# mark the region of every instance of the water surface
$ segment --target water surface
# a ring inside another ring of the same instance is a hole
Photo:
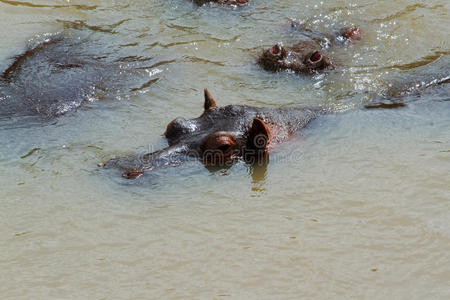
[[[131,56],[147,58],[145,68],[140,70],[137,86],[127,85],[50,122],[27,123],[19,119],[0,119],[0,294],[2,299],[189,299],[296,299],[300,298],[443,299],[450,297],[450,105],[449,88],[444,86],[406,97],[407,107],[390,110],[365,110],[363,105],[394,88],[431,80],[448,71],[450,2],[435,0],[420,5],[413,1],[281,1],[253,0],[247,8],[232,10],[215,6],[199,8],[186,0],[150,1],[0,1],[0,70],[5,70],[25,49],[56,33],[90,38],[89,47],[116,60]],[[208,87],[219,105],[238,104],[273,106],[292,104],[321,105],[337,112],[317,119],[290,141],[272,151],[268,165],[253,169],[241,162],[226,170],[209,171],[196,161],[175,169],[167,169],[139,181],[129,181],[99,169],[97,164],[115,156],[132,154],[167,146],[161,135],[169,121],[178,116],[192,118],[202,114],[202,89]],[[337,71],[308,77],[284,72],[277,74],[267,73],[254,64],[259,51],[277,42],[294,43],[300,34],[282,27],[286,18],[295,18],[323,31],[357,23],[365,32],[363,41],[336,49]]]

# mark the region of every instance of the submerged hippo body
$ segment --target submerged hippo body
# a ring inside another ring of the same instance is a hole
[[[268,71],[277,72],[283,70],[290,70],[299,73],[310,73],[317,70],[332,69],[333,66],[331,58],[327,56],[326,51],[332,46],[342,44],[348,41],[361,39],[361,30],[356,27],[345,27],[333,34],[325,34],[311,30],[296,22],[290,20],[290,27],[299,30],[301,29],[304,34],[304,38],[296,44],[292,46],[284,46],[280,42],[270,48],[263,51],[260,55],[257,61],[262,68]]]
[[[70,110],[78,107],[93,94],[92,85],[102,79],[101,69],[106,67],[83,58],[78,52],[76,43],[62,36],[58,36],[44,42],[16,57],[13,63],[2,73],[2,91],[9,96],[0,103],[0,116],[29,116],[38,115],[49,118],[60,115]]]
[[[450,55],[443,55],[431,61],[413,68],[408,65],[401,70],[402,66],[399,66],[400,71],[388,76],[384,77],[385,86],[384,90],[378,91],[373,97],[371,101],[365,104],[365,108],[369,109],[384,108],[393,108],[404,107],[408,103],[421,99],[423,94],[427,94],[429,99],[449,101],[450,97]]]
[[[194,4],[195,3],[200,6],[201,6],[208,3],[217,3],[221,5],[236,6],[244,6],[248,4],[248,0],[194,0]]]
[[[309,108],[302,106],[294,106],[275,108],[246,106],[242,105],[230,105],[219,108],[206,89],[205,96],[204,112],[200,117],[189,120],[178,118],[169,123],[165,132],[169,147],[131,160],[127,159],[111,160],[108,165],[114,164],[125,170],[124,177],[134,179],[155,168],[163,166],[177,165],[185,159],[195,157],[208,166],[225,166],[237,159],[243,159],[248,162],[255,162],[262,158],[273,146],[286,140],[292,134],[305,126],[318,115],[325,111],[319,108]]]
[[[79,107],[85,102],[97,100],[106,97],[113,97],[130,88],[130,82],[129,77],[134,66],[130,63],[125,66],[120,60],[105,53],[99,53],[98,44],[87,38],[75,37],[64,34],[59,34],[50,37],[19,55],[15,57],[12,63],[0,76],[0,118],[23,117],[37,117],[43,119],[52,119]],[[133,85],[139,82],[139,78],[135,77]]]

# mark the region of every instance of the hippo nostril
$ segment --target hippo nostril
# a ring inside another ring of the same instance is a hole
[[[323,56],[322,55],[319,51],[314,52],[312,55],[311,55],[309,59],[311,63],[316,63],[321,61]]]

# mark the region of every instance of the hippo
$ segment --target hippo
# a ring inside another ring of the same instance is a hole
[[[319,116],[334,111],[321,107],[312,107],[300,105],[293,105],[278,107],[258,107],[243,105],[230,105],[219,107],[206,88],[204,94],[204,106],[203,113],[197,118],[192,119],[176,118],[167,125],[164,135],[168,143],[168,147],[154,152],[146,153],[140,156],[126,157],[110,160],[101,167],[114,166],[124,171],[121,176],[128,179],[135,179],[142,176],[145,172],[163,167],[176,166],[190,159],[197,159],[209,168],[225,168],[230,166],[239,159],[255,166],[263,165],[267,161],[269,151],[281,143],[286,141],[297,132]],[[440,98],[448,99],[448,84],[450,80],[448,73],[448,64],[444,61],[435,65],[431,69],[443,71],[436,75],[431,76],[422,70],[413,73],[415,78],[423,79],[423,85],[417,85],[414,81],[397,87],[385,94],[381,94],[363,107],[367,109],[398,109],[406,106],[408,102],[413,101],[415,96],[419,96],[426,91],[437,92]]]
[[[101,74],[88,60],[83,58],[77,51],[76,43],[63,36],[56,36],[44,41],[15,57],[14,61],[1,75],[2,84],[1,89],[3,93],[9,96],[0,103],[0,116],[41,116],[48,119],[61,115],[80,106],[84,100],[90,97],[91,91],[91,82],[98,82],[101,78]],[[105,68],[100,62],[97,67],[101,69]]]
[[[126,158],[109,160],[104,166],[117,166],[125,171],[122,176],[128,179],[135,179],[143,175],[147,171],[160,167],[177,165],[189,158],[195,158],[201,161],[205,166],[220,167],[226,166],[239,159],[249,162],[257,162],[263,160],[269,150],[278,144],[285,141],[294,133],[305,126],[316,117],[326,111],[320,107],[288,106],[276,108],[266,107],[257,107],[242,105],[231,105],[219,107],[206,88],[204,94],[204,110],[200,117],[193,119],[176,118],[168,124],[164,134],[168,143],[168,147],[158,151],[144,154],[138,158],[131,159]]]
[[[139,78],[140,74],[145,75],[144,71],[137,70],[143,63],[139,62],[113,57],[104,53],[99,53],[98,45],[88,38],[83,38],[82,34],[75,37],[69,33],[61,33],[48,37],[14,58],[13,62],[0,75],[0,118],[24,117],[45,120],[51,120],[78,108],[87,102],[91,102],[106,97],[114,97],[123,92],[131,90],[135,84],[142,84],[142,80],[149,80],[145,77]],[[127,78],[133,78],[133,82]]]
[[[430,98],[439,99],[450,99],[450,71],[450,55],[442,55],[427,63],[413,68],[408,67],[403,70],[387,76],[383,80],[386,86],[384,90],[378,91],[373,97],[370,102],[365,104],[364,108],[368,109],[389,108],[400,108],[406,106],[408,102],[415,101],[421,98],[425,92]]]
[[[264,50],[258,57],[257,62],[262,68],[268,71],[277,72],[284,70],[290,70],[297,73],[311,73],[319,70],[332,69],[334,67],[331,59],[323,52],[331,46],[345,43],[353,40],[357,40],[361,39],[362,30],[355,26],[345,27],[332,34],[322,34],[305,27],[300,23],[294,21],[290,21],[290,27],[297,30],[301,29],[306,38],[294,45],[285,47],[282,43],[278,43],[268,49]]]
[[[195,3],[200,6],[201,6],[207,3],[214,2],[212,3],[217,3],[221,5],[234,6],[244,6],[248,4],[248,0],[194,0],[194,4]]]

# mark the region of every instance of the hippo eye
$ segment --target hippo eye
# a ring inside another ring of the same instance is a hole
[[[279,54],[280,50],[279,46],[278,45],[274,45],[271,49],[272,54],[276,55]]]
[[[309,59],[312,63],[316,63],[320,61],[321,59],[322,61],[322,54],[318,51],[315,52],[311,55]]]
[[[283,55],[283,49],[281,45],[277,44],[273,46],[269,50],[271,54],[278,57],[282,57]]]
[[[203,161],[207,164],[218,165],[222,165],[226,162],[232,160],[237,154],[234,150],[239,150],[239,144],[237,139],[234,134],[224,131],[218,131],[209,135],[205,138],[201,147],[202,153],[202,157]]]
[[[223,146],[219,146],[217,149],[223,152],[227,152],[231,147],[231,145],[221,145]]]
[[[311,69],[323,69],[329,66],[330,62],[327,57],[323,56],[323,54],[322,53],[318,51],[314,51],[305,58],[305,64]]]

